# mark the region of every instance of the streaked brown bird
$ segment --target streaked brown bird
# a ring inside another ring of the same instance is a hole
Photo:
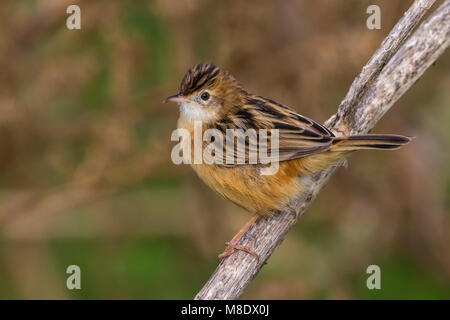
[[[235,249],[245,251],[259,257],[253,250],[238,244],[241,237],[259,215],[270,215],[283,210],[294,210],[289,207],[292,200],[304,191],[312,181],[311,176],[330,166],[336,165],[346,158],[351,152],[362,149],[394,150],[410,142],[411,138],[406,136],[386,134],[371,134],[341,137],[336,137],[329,129],[281,104],[269,99],[249,93],[238,83],[232,75],[211,64],[200,64],[187,71],[181,82],[178,93],[169,97],[165,101],[177,102],[181,110],[177,128],[187,129],[191,134],[189,138],[181,142],[193,146],[195,122],[201,122],[201,130],[214,129],[224,133],[230,129],[257,129],[278,130],[278,171],[274,174],[262,174],[261,169],[266,165],[249,163],[232,165],[200,163],[191,165],[201,179],[216,192],[254,214],[248,223],[227,244],[226,250],[218,256],[221,260],[233,253]],[[246,153],[250,149],[252,142],[246,141]],[[253,141],[257,148],[259,141]],[[226,154],[226,145],[222,144]]]

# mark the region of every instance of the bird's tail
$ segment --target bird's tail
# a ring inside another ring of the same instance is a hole
[[[366,135],[361,135],[342,137],[337,137],[333,139],[332,144],[330,151],[337,151],[341,152],[348,151],[353,151],[363,149],[371,149],[388,150],[392,150],[397,149],[404,145],[408,144],[412,139],[412,137],[402,136],[403,135],[383,134],[368,134]]]

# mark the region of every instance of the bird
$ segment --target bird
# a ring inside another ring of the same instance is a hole
[[[258,254],[251,248],[239,244],[239,240],[259,216],[271,216],[285,210],[292,210],[291,202],[300,195],[305,193],[312,181],[313,176],[328,167],[341,164],[352,152],[362,149],[392,150],[397,149],[411,141],[412,137],[393,134],[369,134],[345,136],[336,136],[330,129],[307,117],[299,114],[293,109],[268,98],[250,93],[228,72],[210,63],[201,63],[189,69],[182,79],[177,93],[166,98],[163,102],[174,102],[178,104],[180,112],[176,128],[186,130],[190,133],[181,143],[193,146],[195,125],[199,123],[202,133],[211,128],[225,135],[228,130],[276,130],[278,143],[277,171],[273,174],[262,174],[262,170],[267,164],[255,163],[198,163],[190,162],[191,167],[208,186],[222,196],[253,214],[252,218],[247,223],[226,245],[225,251],[218,256],[221,261],[237,250],[245,251],[259,259]],[[249,150],[262,144],[258,139],[245,141],[245,159],[249,159]],[[239,156],[234,148],[230,154],[235,161]],[[269,134],[266,147],[272,143],[273,136]],[[224,153],[230,151],[226,144],[221,144]]]

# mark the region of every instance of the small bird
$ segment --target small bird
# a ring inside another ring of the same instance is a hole
[[[178,93],[165,99],[165,102],[176,102],[180,108],[180,116],[178,120],[178,128],[187,129],[191,134],[189,140],[183,143],[193,144],[194,122],[201,122],[202,133],[208,129],[216,129],[224,133],[229,129],[256,129],[278,130],[279,171],[271,175],[261,175],[262,164],[238,164],[230,165],[201,163],[195,164],[191,162],[191,166],[202,180],[215,191],[255,215],[227,244],[226,250],[218,256],[221,261],[238,249],[254,255],[258,259],[258,255],[250,248],[238,244],[241,237],[259,215],[271,215],[284,210],[294,210],[288,206],[294,198],[305,192],[313,175],[328,167],[338,164],[354,151],[364,149],[394,150],[410,142],[411,138],[406,136],[386,134],[371,134],[337,137],[326,127],[308,118],[297,113],[292,109],[267,98],[249,93],[242,86],[232,75],[212,64],[199,64],[187,71],[181,82]]]

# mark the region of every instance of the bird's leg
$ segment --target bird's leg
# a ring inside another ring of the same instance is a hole
[[[238,244],[238,242],[241,238],[243,235],[256,220],[259,216],[258,214],[254,214],[251,218],[240,230],[232,239],[231,241],[225,243],[227,246],[224,252],[219,255],[218,257],[220,261],[221,261],[232,254],[235,250],[240,250],[248,253],[256,257],[256,258],[259,262],[259,255],[249,248]]]

